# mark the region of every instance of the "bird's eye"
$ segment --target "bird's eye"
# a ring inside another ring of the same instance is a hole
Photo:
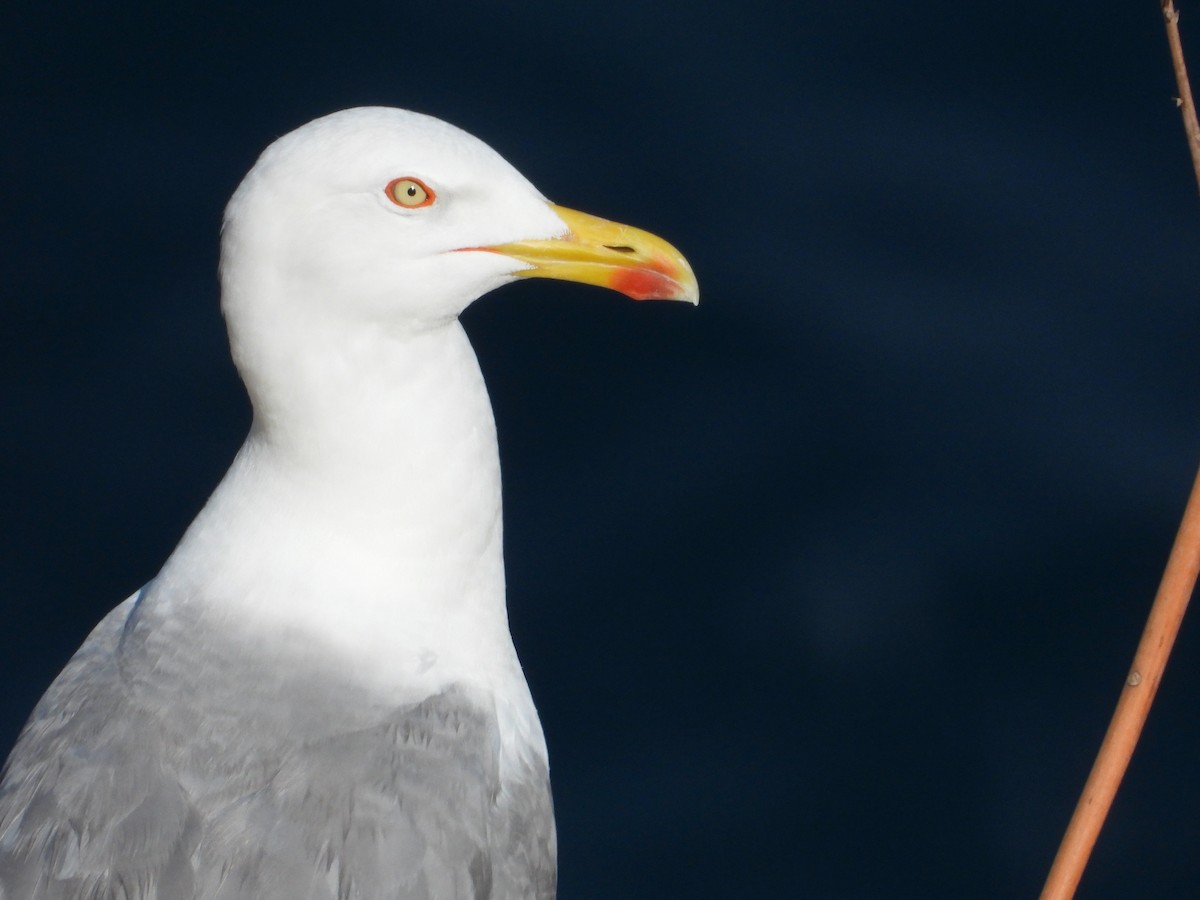
[[[387,184],[385,191],[391,201],[402,207],[409,208],[419,208],[431,205],[435,199],[435,193],[419,180],[411,177],[396,178]]]

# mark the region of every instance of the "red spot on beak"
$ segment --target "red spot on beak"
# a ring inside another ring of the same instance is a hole
[[[679,284],[668,271],[671,267],[662,260],[656,259],[654,268],[619,268],[613,271],[609,287],[635,300],[670,299],[677,297],[679,292]]]
[[[673,283],[668,277],[654,271],[637,269],[618,269],[613,274],[610,287],[635,300],[661,299],[670,296]]]

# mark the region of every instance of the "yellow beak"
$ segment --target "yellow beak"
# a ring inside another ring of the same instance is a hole
[[[580,282],[614,289],[636,300],[655,299],[681,300],[697,305],[699,296],[697,280],[689,264],[677,249],[659,237],[639,229],[552,204],[552,209],[569,227],[568,233],[557,239],[524,241],[480,248],[514,258],[532,266],[514,273],[521,277],[540,277]]]

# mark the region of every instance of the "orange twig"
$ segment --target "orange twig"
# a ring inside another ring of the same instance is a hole
[[[1200,476],[1196,478],[1182,520],[1132,665],[1107,732],[1043,888],[1040,900],[1071,900],[1139,738],[1200,571]],[[1179,102],[1198,184],[1200,187],[1200,128],[1186,72],[1173,0],[1160,0],[1179,91]]]
[[[1042,900],[1068,900],[1072,898],[1142,730],[1200,570],[1200,479],[1199,475],[1193,488],[1153,606],[1115,711],[1091,772],[1067,829],[1041,895]]]
[[[1197,182],[1200,188],[1200,128],[1185,65],[1178,23],[1179,15],[1174,6],[1173,0],[1161,0],[1161,5],[1166,25],[1167,36],[1179,93],[1177,101],[1180,108]]]

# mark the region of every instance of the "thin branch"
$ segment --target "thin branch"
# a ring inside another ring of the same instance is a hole
[[[1073,896],[1146,720],[1200,569],[1200,480],[1197,476],[1153,606],[1115,711],[1091,772],[1067,829],[1041,895],[1041,900],[1070,900]]]
[[[1200,475],[1196,476],[1179,529],[1141,639],[1115,711],[1093,767],[1060,846],[1041,895],[1041,900],[1069,900],[1073,897],[1146,720],[1200,570]],[[1173,0],[1160,0],[1179,92],[1179,103],[1198,184],[1200,188],[1200,128],[1186,71]]]
[[[1161,0],[1161,4],[1173,66],[1179,92],[1177,102],[1180,108],[1197,182],[1200,188],[1200,127],[1186,69],[1178,25],[1179,15],[1174,6],[1173,0]]]

